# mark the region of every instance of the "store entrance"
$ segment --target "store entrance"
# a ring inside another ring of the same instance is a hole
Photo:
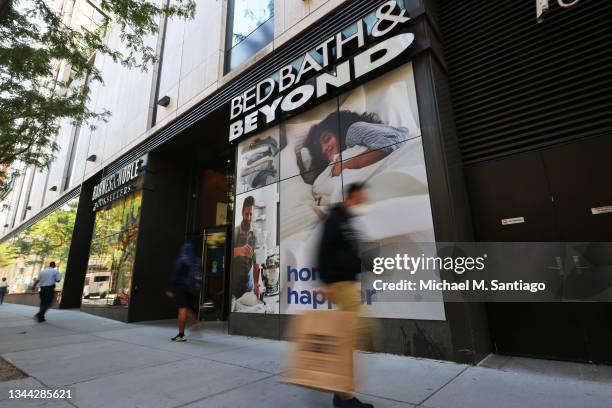
[[[191,306],[202,321],[226,321],[229,313],[229,279],[231,236],[231,224],[234,217],[234,191],[235,147],[230,144],[227,138],[227,111],[218,111],[212,113],[205,119],[193,125],[168,143],[161,146],[152,156],[155,160],[152,164],[150,181],[146,188],[150,188],[152,197],[148,203],[157,210],[151,215],[149,223],[156,227],[155,245],[148,245],[148,260],[166,276],[159,279],[164,283],[170,281],[170,274],[173,269],[183,244],[188,243],[192,245],[197,257],[201,260],[203,276],[202,289]],[[167,314],[171,316],[176,314],[175,303],[165,301]],[[151,240],[153,236],[147,233],[147,239]],[[150,284],[144,281],[140,287]]]
[[[199,319],[205,321],[226,321],[229,313],[229,266],[231,242],[231,227],[224,225],[205,229],[203,235],[202,254],[203,276],[203,286],[200,298],[198,311]]]
[[[189,227],[187,241],[192,241],[202,261],[203,281],[202,289],[196,308],[200,321],[226,321],[229,313],[230,261],[231,239],[231,221],[233,217],[233,207],[232,160],[226,160],[223,165],[211,168],[211,160],[204,162],[197,162],[197,169],[193,174],[192,190],[189,195],[192,203],[188,218]]]
[[[612,363],[612,350],[609,346],[612,335],[612,303],[601,301],[610,298],[612,278],[612,173],[609,168],[609,154],[612,150],[612,140],[607,136],[560,146],[471,167],[466,170],[477,240],[493,242],[550,242],[559,244],[546,245],[549,251],[537,251],[535,245],[528,245],[529,251],[521,257],[529,261],[521,263],[537,272],[537,264],[546,269],[563,296],[564,302],[548,303],[491,303],[487,306],[494,351],[503,354],[587,362]],[[515,219],[519,222],[504,225],[503,219]],[[573,302],[585,298],[590,301]]]

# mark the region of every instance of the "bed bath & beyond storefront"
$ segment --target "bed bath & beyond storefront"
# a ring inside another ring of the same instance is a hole
[[[91,229],[93,236],[87,256],[75,256],[69,272],[85,267],[83,290],[72,293],[64,286],[62,307],[78,306],[84,311],[127,321],[136,321],[173,317],[175,307],[163,296],[182,242],[193,242],[204,262],[205,282],[198,309],[203,320],[229,320],[229,332],[281,339],[289,316],[307,310],[330,308],[319,292],[313,251],[320,223],[329,206],[342,200],[344,186],[360,180],[372,186],[374,203],[362,221],[372,243],[456,241],[462,234],[449,217],[448,176],[441,127],[445,121],[433,85],[445,86],[443,59],[439,53],[438,36],[422,8],[412,5],[373,2],[369,8],[351,6],[324,21],[300,39],[254,67],[204,103],[217,103],[209,114],[194,120],[187,130],[171,136],[160,134],[155,146],[151,141],[107,170],[92,186],[83,185],[80,202],[92,213],[88,220],[78,216],[75,231]],[[384,334],[379,350],[456,360],[454,348],[474,350],[474,345],[459,344],[462,331],[467,342],[473,336],[461,306],[445,305],[441,293],[438,301],[389,303],[366,300],[368,314],[381,321]],[[461,326],[450,336],[452,325]],[[434,219],[441,221],[437,232]],[[253,251],[242,253],[246,245]]]
[[[204,286],[197,307],[202,320],[227,320],[230,333],[281,339],[290,316],[308,310],[332,308],[319,291],[314,257],[322,220],[330,206],[343,200],[344,187],[355,182],[366,182],[372,190],[372,203],[356,220],[370,246],[386,257],[410,244],[473,241],[472,216],[449,98],[448,76],[436,16],[418,1],[350,2],[244,73],[198,105],[81,187],[73,236],[92,236],[91,241],[72,242],[60,307],[80,307],[82,311],[131,322],[174,317],[176,310],[164,294],[182,243],[191,241],[198,250],[204,265]],[[493,350],[492,321],[507,312],[478,303],[450,302],[445,291],[433,292],[425,302],[413,295],[396,302],[378,301],[374,292],[363,290],[366,313],[381,326],[377,351],[475,363]],[[517,354],[544,355],[534,346]],[[559,352],[553,358],[584,359]]]

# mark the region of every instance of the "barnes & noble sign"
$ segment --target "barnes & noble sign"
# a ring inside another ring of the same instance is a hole
[[[94,202],[94,212],[105,206],[127,195],[136,190],[138,182],[145,170],[147,162],[147,155],[144,155],[112,174],[102,179],[100,183],[94,187],[92,199]]]

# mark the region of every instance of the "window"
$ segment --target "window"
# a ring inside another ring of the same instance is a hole
[[[64,191],[70,188],[70,184],[71,185],[74,178],[75,166],[75,162],[79,146],[81,130],[81,123],[77,123],[73,131],[72,139],[69,150],[70,148],[69,160],[67,164],[65,176],[65,180],[63,188]],[[84,80],[83,88],[88,88],[90,84],[91,80],[91,76],[89,72],[88,72]],[[96,58],[92,58],[91,63],[92,65]]]
[[[40,270],[47,266],[50,261],[54,261],[61,274],[65,277],[65,268],[67,264],[79,199],[77,197],[63,205],[12,238],[0,244],[0,254],[4,255],[5,263],[2,272],[11,284],[11,291],[15,293],[24,293],[34,290],[33,283]],[[55,287],[56,292],[61,292],[64,280],[62,279]]]
[[[142,192],[137,191],[114,202],[107,207],[97,212],[86,275],[86,282],[84,286],[82,303],[91,306],[106,306],[127,307],[131,293],[132,276],[136,247]]]
[[[231,0],[228,16],[227,46],[226,61],[225,67],[227,72],[231,71],[243,63],[249,58],[262,49],[273,40],[274,34],[274,0]]]
[[[77,124],[74,130],[73,135],[72,142],[70,148],[70,152],[69,159],[66,170],[65,185],[64,183],[63,190],[68,190],[73,180],[75,165],[74,167],[77,152],[79,145],[81,128],[81,124]]]

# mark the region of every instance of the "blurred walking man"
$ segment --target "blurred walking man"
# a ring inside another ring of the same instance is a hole
[[[344,201],[332,207],[325,221],[318,256],[318,267],[321,278],[326,285],[325,292],[327,298],[338,306],[341,311],[360,312],[361,306],[361,300],[360,289],[357,277],[361,270],[360,247],[359,234],[351,224],[351,219],[359,207],[368,201],[369,189],[364,183],[354,183],[347,187]],[[333,404],[335,408],[373,408],[372,404],[363,403],[351,394],[335,394],[333,398]]]
[[[0,283],[0,305],[4,303],[3,302],[5,296],[8,292],[8,283],[6,277],[3,277]]]
[[[52,304],[54,299],[55,290],[55,286],[61,279],[61,275],[56,268],[56,264],[53,261],[49,263],[49,267],[42,269],[34,283],[34,287],[40,284],[40,311],[33,317],[37,318],[38,322],[45,322],[45,315],[47,311]]]

